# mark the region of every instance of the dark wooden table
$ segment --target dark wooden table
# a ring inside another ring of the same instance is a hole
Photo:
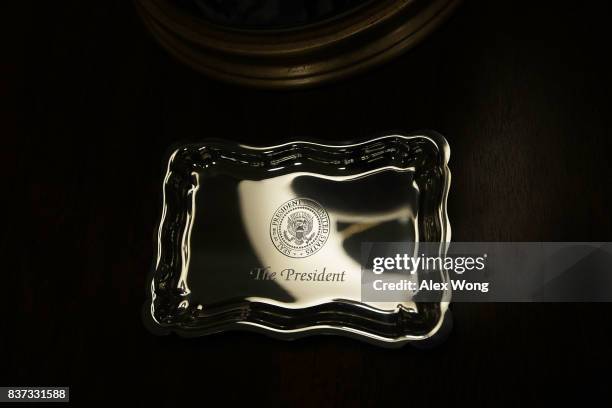
[[[463,400],[475,405],[520,402],[536,397],[546,400],[609,394],[607,369],[612,361],[610,304],[454,304],[455,330],[446,343],[435,350],[384,350],[344,338],[318,337],[284,343],[253,334],[233,333],[192,340],[151,336],[140,323],[147,274],[153,257],[153,232],[160,209],[160,181],[166,152],[171,143],[215,136],[258,144],[309,136],[330,140],[351,139],[389,132],[430,128],[445,134],[451,146],[452,186],[448,205],[455,241],[612,241],[610,142],[611,120],[610,8],[603,2],[561,2],[467,1],[447,24],[420,46],[395,61],[359,77],[317,89],[289,92],[268,92],[235,87],[211,81],[174,61],[148,36],[129,1],[16,2],[5,16],[0,83],[4,219],[2,224],[1,259],[3,316],[0,320],[0,385],[70,385],[74,402],[123,400],[171,406],[194,398],[199,406],[208,406],[215,394],[229,400],[255,399],[301,406],[333,406],[393,403],[416,406]]]

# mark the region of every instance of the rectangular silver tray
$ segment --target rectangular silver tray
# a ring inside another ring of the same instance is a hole
[[[448,319],[448,303],[378,302],[363,302],[361,296],[360,245],[365,242],[438,242],[441,246],[450,241],[450,228],[446,211],[446,202],[450,181],[448,162],[450,151],[446,140],[435,131],[407,136],[391,135],[346,145],[332,145],[307,141],[297,141],[269,147],[256,147],[220,140],[209,140],[179,147],[171,154],[163,183],[163,207],[157,237],[157,254],[149,281],[150,294],[145,313],[146,325],[157,334],[177,333],[183,336],[197,336],[237,329],[258,331],[283,339],[292,339],[311,334],[340,334],[391,347],[435,338]]]

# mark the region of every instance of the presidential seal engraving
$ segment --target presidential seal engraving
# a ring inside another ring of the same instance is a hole
[[[330,232],[330,222],[328,213],[321,205],[312,199],[304,198],[296,198],[283,203],[273,214],[270,226],[270,237],[275,247],[286,256],[294,258],[302,258],[312,255],[322,248],[326,242]]]

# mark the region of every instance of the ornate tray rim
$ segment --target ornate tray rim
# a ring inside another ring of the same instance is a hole
[[[154,334],[163,335],[173,332],[183,337],[193,337],[233,330],[245,330],[263,333],[277,338],[291,340],[314,334],[339,334],[386,347],[399,347],[407,343],[434,343],[447,334],[451,320],[449,308],[450,292],[447,292],[440,303],[430,303],[435,319],[426,331],[416,334],[405,334],[397,336],[386,336],[344,325],[315,324],[293,329],[279,329],[267,324],[246,320],[240,317],[256,309],[256,304],[251,301],[221,313],[234,313],[232,319],[198,327],[190,327],[180,322],[160,322],[156,316],[156,305],[163,293],[157,290],[156,284],[163,267],[171,270],[175,265],[164,265],[163,258],[168,246],[162,238],[172,228],[168,223],[169,202],[168,193],[168,183],[178,154],[191,152],[211,146],[220,147],[234,151],[247,151],[257,154],[274,152],[284,148],[299,149],[306,146],[339,151],[350,148],[358,148],[372,143],[399,140],[408,142],[417,139],[426,139],[434,145],[438,153],[438,163],[442,179],[440,200],[435,211],[440,223],[440,245],[442,251],[446,251],[446,247],[451,238],[451,230],[447,212],[447,201],[451,178],[448,163],[450,156],[450,148],[445,138],[436,132],[430,131],[423,131],[405,135],[393,134],[355,142],[333,144],[311,141],[290,141],[276,145],[259,147],[216,139],[209,139],[175,148],[170,155],[163,181],[162,209],[158,226],[156,230],[156,256],[147,280],[147,297],[143,313],[143,319],[146,327]],[[353,304],[367,313],[368,306],[364,304]],[[176,298],[173,305],[179,309],[181,304]],[[320,304],[321,308],[332,304]],[[378,316],[386,313],[378,310]],[[291,315],[283,316],[291,320]],[[343,304],[334,302],[335,306]],[[427,314],[429,309],[423,308]],[[178,254],[174,253],[175,261]]]

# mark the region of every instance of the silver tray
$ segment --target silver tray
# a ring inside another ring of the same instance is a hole
[[[170,155],[163,183],[162,213],[157,235],[157,254],[149,280],[149,298],[145,310],[145,323],[156,334],[175,332],[182,336],[197,336],[238,329],[258,331],[281,339],[293,339],[312,334],[340,334],[391,347],[411,342],[429,344],[444,333],[449,321],[448,296],[435,303],[393,302],[363,302],[361,296],[361,244],[368,242],[438,242],[443,249],[451,234],[446,209],[450,175],[447,165],[450,153],[446,140],[434,131],[406,136],[390,135],[350,144],[332,145],[309,141],[298,141],[267,147],[255,147],[214,139],[178,147]]]

